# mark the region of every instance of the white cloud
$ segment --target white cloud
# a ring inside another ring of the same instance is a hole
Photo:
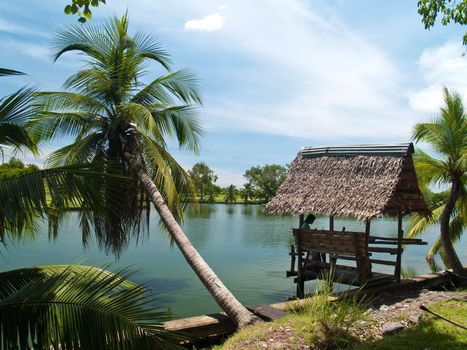
[[[417,62],[420,73],[424,82],[424,86],[409,93],[409,99],[410,107],[417,111],[428,112],[437,112],[443,103],[442,90],[443,86],[447,86],[450,90],[454,90],[460,93],[466,101],[467,99],[467,58],[461,55],[465,50],[459,42],[449,42],[439,47],[425,49]]]
[[[195,19],[189,20],[185,23],[184,28],[189,31],[193,30],[200,31],[205,31],[209,32],[219,30],[223,28],[225,21],[225,17],[218,14],[213,14],[199,19]]]
[[[50,37],[50,34],[39,30],[27,27],[13,23],[2,18],[0,18],[0,32],[4,32],[12,34],[25,34],[42,37]]]

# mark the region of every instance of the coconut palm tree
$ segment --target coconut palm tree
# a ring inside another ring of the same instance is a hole
[[[130,36],[128,32],[128,19],[126,15],[121,18],[115,18],[102,25],[94,23],[86,26],[75,25],[59,34],[56,41],[56,60],[68,52],[75,51],[84,55],[87,60],[86,66],[68,79],[63,86],[67,91],[42,93],[39,99],[43,109],[33,126],[43,139],[67,136],[73,136],[75,142],[58,150],[49,157],[52,165],[107,161],[119,164],[119,172],[133,180],[126,186],[112,186],[105,184],[102,202],[113,206],[104,217],[90,214],[81,217],[82,225],[89,234],[89,227],[93,223],[98,240],[106,247],[111,247],[117,252],[126,245],[131,234],[137,235],[142,231],[141,219],[146,212],[146,230],[148,226],[150,202],[154,205],[170,235],[182,252],[185,258],[219,305],[239,326],[250,323],[256,319],[231,293],[199,254],[178,225],[183,216],[184,202],[195,197],[195,190],[187,172],[177,163],[167,150],[166,137],[175,136],[180,147],[194,152],[198,151],[202,129],[196,114],[196,106],[201,104],[195,76],[187,69],[167,73],[147,83],[143,83],[143,75],[148,72],[148,64],[154,62],[169,70],[170,60],[152,36],[140,33]]]
[[[167,319],[167,313],[159,310],[154,306],[154,296],[147,293],[144,287],[135,285],[127,280],[128,270],[122,269],[115,274],[103,269],[76,265],[62,266],[43,266],[0,272],[0,349],[69,349],[79,347],[83,348],[116,349],[138,348],[147,349],[174,349],[179,348],[172,341],[179,339],[155,324]],[[5,248],[10,239],[18,240],[26,228],[33,228],[36,219],[46,215],[58,218],[63,208],[81,205],[84,198],[99,210],[100,196],[95,196],[101,186],[102,171],[95,171],[99,164],[86,164],[37,171],[0,181],[0,241]],[[25,126],[33,111],[31,107],[32,89],[24,89],[3,99],[0,108],[0,147],[26,148],[36,152],[37,146]],[[14,70],[0,69],[0,76],[22,74]]]
[[[254,197],[254,193],[252,184],[250,182],[246,182],[248,183],[245,183],[243,189],[242,188],[242,193],[243,201],[246,203],[248,203],[249,199],[253,199]]]
[[[233,184],[228,187],[227,187],[225,196],[224,197],[224,201],[227,203],[232,203],[236,202],[236,188]]]
[[[428,227],[439,225],[440,219],[449,195],[449,191],[446,191],[438,193],[433,193],[428,187],[422,190],[423,196],[424,197],[432,214],[432,215],[428,217],[426,216],[416,215],[411,218],[408,228],[408,237],[411,238],[416,237],[423,233]],[[451,216],[449,231],[452,243],[454,244],[458,242],[463,234],[467,224],[467,199],[465,195],[458,200]],[[449,263],[444,252],[441,237],[438,237],[429,250],[426,256],[426,260],[434,270],[440,270],[434,259],[438,254],[446,266],[450,267]]]
[[[440,213],[435,213],[434,220],[439,214],[440,240],[447,261],[455,273],[463,273],[463,266],[454,248],[452,241],[453,236],[449,226],[455,224],[453,219],[457,213],[456,204],[460,209],[460,216],[465,224],[467,210],[465,210],[466,203],[467,139],[467,132],[466,113],[464,109],[463,102],[459,94],[450,92],[447,88],[444,88],[444,99],[445,105],[441,107],[439,116],[429,123],[418,123],[413,129],[413,140],[427,142],[437,156],[436,158],[420,150],[413,156],[421,188],[434,184],[445,184],[450,186],[449,194],[443,206],[438,207]]]

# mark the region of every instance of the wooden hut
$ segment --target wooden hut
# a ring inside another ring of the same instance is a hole
[[[407,244],[427,244],[421,240],[403,238],[402,219],[404,215],[415,213],[429,215],[429,211],[419,189],[412,157],[414,150],[412,143],[399,144],[314,147],[303,148],[293,162],[287,177],[280,187],[276,195],[266,206],[266,212],[272,214],[300,214],[299,228],[293,230],[295,244],[291,248],[292,264],[287,276],[294,276],[297,283],[297,296],[303,296],[304,281],[318,278],[333,270],[333,279],[343,283],[364,286],[400,281],[402,247]],[[397,226],[392,234],[385,231],[375,235],[370,235],[370,225],[371,219],[379,216],[388,216],[397,217]],[[329,230],[301,229],[305,213],[329,215]],[[335,216],[352,217],[365,222],[365,232],[349,232],[333,226]],[[394,267],[394,274],[378,273],[373,265],[388,265]],[[373,256],[383,254],[389,258],[383,259]]]

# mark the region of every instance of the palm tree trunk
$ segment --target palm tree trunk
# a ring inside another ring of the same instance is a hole
[[[186,236],[168,208],[163,198],[158,189],[152,180],[133,157],[130,153],[124,152],[124,158],[134,171],[160,216],[171,236],[181,251],[188,263],[214,298],[217,303],[235,323],[239,327],[250,324],[258,320],[256,316],[245,308],[226,287],[215,273],[200,255]]]
[[[454,273],[463,274],[463,267],[461,262],[455,250],[450,237],[449,227],[450,223],[450,219],[457,200],[459,196],[460,188],[460,183],[457,179],[453,179],[451,189],[448,200],[442,213],[440,220],[440,224],[441,238],[445,254],[452,268]]]

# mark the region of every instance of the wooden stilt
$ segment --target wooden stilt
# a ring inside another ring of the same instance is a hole
[[[394,276],[397,282],[401,281],[400,280],[401,274],[401,263],[402,247],[403,233],[404,233],[402,229],[402,220],[403,216],[401,212],[398,215],[398,230],[397,251],[397,255]]]
[[[368,252],[369,245],[370,229],[371,219],[369,218],[365,220],[365,241],[366,253],[364,259],[365,257],[365,263],[367,268],[366,270],[366,274],[369,275],[371,274],[372,266],[371,262],[369,258],[369,250]]]
[[[302,251],[300,242],[298,236],[295,236],[295,241],[297,248],[297,276],[296,297],[299,298],[303,298],[304,296],[304,283],[305,283],[303,275],[303,251]],[[299,217],[299,227],[300,229],[304,222],[304,216],[302,213]]]

